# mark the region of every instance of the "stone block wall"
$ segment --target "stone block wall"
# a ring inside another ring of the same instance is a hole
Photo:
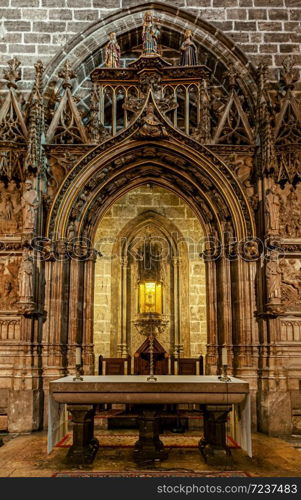
[[[94,309],[94,340],[96,357],[100,354],[110,357],[114,354],[110,352],[111,340],[111,335],[116,335],[112,328],[113,316],[120,313],[112,305],[112,284],[114,277],[112,273],[112,251],[117,238],[123,228],[136,217],[151,210],[163,216],[175,226],[186,241],[188,252],[189,278],[188,282],[189,294],[189,309],[188,313],[189,323],[187,330],[190,334],[190,356],[195,357],[206,353],[207,334],[206,313],[206,299],[205,266],[199,255],[202,243],[203,233],[199,220],[186,203],[176,195],[166,190],[155,186],[151,187],[143,186],[130,192],[118,200],[106,213],[100,223],[96,234],[95,243],[96,248],[103,254],[103,258],[98,259],[96,263]],[[145,339],[135,337],[132,343],[132,355]],[[169,348],[164,341],[164,348]]]
[[[0,7],[0,70],[12,56],[17,56],[22,62],[23,79],[30,87],[33,74],[33,66],[38,58],[46,64],[74,37],[93,24],[121,8],[125,9],[148,2],[141,0],[1,0]],[[300,69],[301,67],[301,0],[171,0],[169,4],[180,8],[189,13],[210,23],[234,40],[247,55],[252,63],[256,65],[261,61],[265,61],[271,68],[279,68],[285,56],[293,54]]]

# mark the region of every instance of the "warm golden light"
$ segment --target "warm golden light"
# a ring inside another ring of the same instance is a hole
[[[162,284],[159,282],[148,281],[144,281],[139,283],[139,313],[155,313],[162,314]]]

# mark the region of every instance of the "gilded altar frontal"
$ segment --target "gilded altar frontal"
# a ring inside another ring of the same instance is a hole
[[[185,0],[153,2],[122,0],[1,0],[0,11],[0,445],[3,452],[13,434],[47,432],[53,381],[69,376],[81,382],[87,376],[145,376],[153,385],[160,376],[213,377],[237,380],[248,386],[252,432],[289,439],[301,435],[301,41],[301,4],[293,0]],[[102,415],[107,429],[115,429],[117,412],[126,429],[132,413],[137,414],[137,403],[134,397],[126,401],[90,400],[93,415]],[[189,433],[193,426],[187,412],[207,411],[197,398],[176,402],[171,398],[164,411],[174,416],[176,432]],[[141,459],[144,445],[134,450]],[[185,411],[185,422],[179,425],[179,416]],[[167,457],[157,443],[158,456]],[[207,461],[204,443],[199,449]]]

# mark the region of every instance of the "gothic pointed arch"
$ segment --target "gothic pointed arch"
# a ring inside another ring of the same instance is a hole
[[[100,333],[96,326],[96,334],[95,343],[103,345],[102,349],[108,349],[109,341],[105,344],[104,340],[110,338],[110,354],[107,350],[106,355],[133,355],[142,343],[142,339],[135,329],[133,322],[137,316],[139,304],[139,282],[144,279],[151,279],[160,282],[160,286],[162,305],[162,313],[169,318],[168,325],[160,340],[166,351],[172,354],[177,351],[179,344],[183,347],[185,356],[189,356],[191,351],[190,333],[191,325],[189,298],[194,295],[190,288],[191,278],[195,265],[198,260],[198,249],[201,242],[195,241],[192,245],[192,239],[189,247],[178,224],[162,213],[159,208],[141,210],[137,216],[131,219],[116,233],[117,222],[109,216],[101,220],[98,227],[96,243],[100,243],[99,250],[105,249],[105,260],[100,259],[96,264],[96,271],[97,279],[101,279],[105,289],[112,291],[106,297],[111,313],[110,322],[111,326],[110,331],[105,325]],[[106,233],[107,222],[102,232],[103,220],[110,220],[112,243],[105,240],[102,247],[102,235]],[[150,188],[144,187],[144,192],[153,189],[156,196],[166,197],[169,190],[154,187]],[[97,303],[94,315],[96,319],[100,314],[107,315],[107,308],[103,309],[102,305]],[[143,192],[143,188],[131,191],[120,199],[124,201],[133,195],[140,199],[141,195],[131,193]],[[200,287],[205,295],[205,280],[200,280]],[[110,261],[110,269],[104,272],[108,257]],[[192,234],[203,235],[200,229]],[[202,336],[206,336],[205,326],[203,326]],[[185,226],[185,219],[180,222]],[[151,249],[150,256],[147,249]],[[195,315],[194,308],[191,313]],[[178,197],[173,196],[173,200]]]

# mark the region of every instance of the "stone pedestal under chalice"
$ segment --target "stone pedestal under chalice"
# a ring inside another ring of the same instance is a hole
[[[161,405],[144,405],[138,418],[139,430],[139,440],[135,443],[134,456],[138,462],[144,462],[156,460],[160,461],[167,459],[168,453],[164,448],[164,446],[159,436],[159,422]],[[153,312],[141,313],[134,323],[139,333],[150,339],[150,371],[149,375],[146,379],[147,382],[156,383],[157,379],[154,372],[154,340],[157,335],[163,333],[169,321],[161,314]]]

